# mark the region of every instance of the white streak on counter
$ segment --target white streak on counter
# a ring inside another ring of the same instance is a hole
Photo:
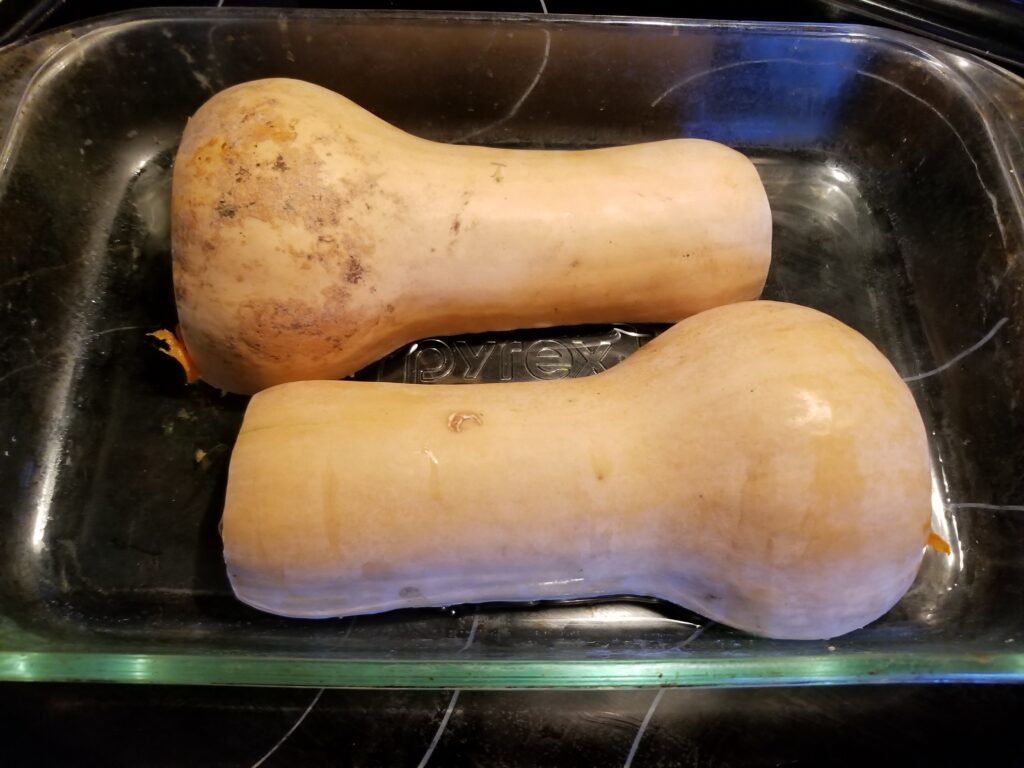
[[[969,347],[963,350],[945,363],[931,370],[902,378],[904,382],[914,382],[940,373],[948,369],[979,349],[991,340],[1008,320],[1005,316],[997,322],[981,339]]]
[[[460,649],[460,653],[468,650],[475,638],[480,618],[479,612],[474,615],[470,630],[464,645]]]
[[[456,704],[460,693],[460,689],[456,689],[453,693],[444,715],[432,740],[427,750],[416,768],[423,768],[427,765],[447,726]]]
[[[709,621],[708,623],[697,627],[684,641],[677,646],[680,649],[685,648],[701,636],[701,635],[706,629],[715,624],[715,621]]]
[[[325,688],[320,688],[316,693],[313,699],[297,720],[285,734],[258,760],[253,764],[251,768],[258,768],[277,751],[300,726],[318,702],[324,692]]]
[[[523,104],[537,86],[548,64],[551,45],[551,35],[549,30],[542,29],[545,39],[545,44],[543,56],[536,74],[525,90],[504,116],[493,122],[469,132],[453,140],[452,143],[460,143],[486,132],[503,124],[515,116]]]
[[[666,690],[662,688],[657,692],[642,722],[634,739],[624,764],[622,768],[630,768],[643,736]]]
[[[9,371],[0,377],[0,383],[20,373],[37,367],[52,358],[60,356],[69,356],[68,350],[63,346],[44,353],[42,355],[36,356],[33,362],[20,366]],[[134,330],[140,330],[144,328],[143,326],[126,326],[107,329],[86,335],[81,341],[82,345],[102,336],[113,333]]]

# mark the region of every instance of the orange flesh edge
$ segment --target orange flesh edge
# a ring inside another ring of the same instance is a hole
[[[951,555],[951,548],[948,542],[934,532],[929,532],[927,543],[931,548],[939,552],[947,555]]]
[[[160,348],[161,352],[171,357],[182,367],[187,383],[191,384],[198,380],[199,376],[198,369],[183,343],[172,331],[162,329],[146,335],[156,338],[166,344],[166,348]]]

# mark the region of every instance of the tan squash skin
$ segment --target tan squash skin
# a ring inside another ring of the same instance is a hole
[[[770,262],[771,216],[766,195],[754,166],[741,154],[710,141],[678,140],[586,151],[512,150],[442,144],[416,138],[382,121],[341,96],[306,82],[278,79],[245,83],[217,94],[189,121],[175,162],[172,192],[172,246],[176,299],[185,342],[205,381],[226,390],[247,394],[284,381],[346,377],[407,342],[432,335],[595,322],[674,322],[712,306],[756,298],[763,288]]]
[[[854,630],[883,615],[908,589],[919,566],[929,531],[930,474],[925,431],[911,394],[887,360],[861,335],[816,310],[770,302],[749,302],[713,309],[680,323],[613,369],[590,378],[547,382],[434,387],[356,382],[301,382],[272,388],[253,397],[232,456],[223,525],[224,551],[230,580],[239,599],[266,611],[296,617],[341,616],[407,607],[628,594],[658,596],[752,633],[781,638],[826,638]]]

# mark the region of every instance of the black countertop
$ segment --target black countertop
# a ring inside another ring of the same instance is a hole
[[[0,694],[0,764],[12,766],[63,765],[88,766],[287,766],[476,766],[719,766],[860,765],[878,761],[929,766],[1024,765],[1024,743],[1014,729],[1024,706],[1024,687],[1009,685],[885,685],[806,688],[621,690],[603,691],[391,691],[54,684],[2,684]],[[764,19],[900,21],[895,10],[886,20],[884,3],[787,3],[784,10],[752,1],[686,4],[684,15]],[[5,3],[0,8],[0,30],[18,36],[97,14],[147,5],[123,0],[87,4],[37,1]],[[546,10],[560,12],[666,14],[659,3],[578,3],[550,0]],[[294,3],[280,0],[246,5],[480,9],[480,3]],[[531,12],[539,2],[505,2],[488,9]],[[995,58],[1014,53],[1011,34],[1009,48],[994,38]],[[990,3],[989,17],[1016,3]],[[935,20],[924,33],[942,34]],[[911,4],[889,3],[891,10]],[[957,4],[932,3],[934,9]]]
[[[652,713],[658,691],[459,691],[391,691],[88,685],[0,685],[0,742],[6,766],[301,766],[421,766],[429,753],[430,766],[625,766],[632,752],[632,766],[860,766],[875,763],[939,766],[1024,766],[1024,742],[1014,729],[1024,708],[1024,687],[1001,685],[943,685],[736,689],[664,689]]]

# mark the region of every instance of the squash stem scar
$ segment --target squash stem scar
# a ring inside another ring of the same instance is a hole
[[[447,421],[448,429],[459,434],[467,423],[474,423],[481,426],[483,425],[483,419],[481,414],[470,411],[458,411],[450,414]]]

